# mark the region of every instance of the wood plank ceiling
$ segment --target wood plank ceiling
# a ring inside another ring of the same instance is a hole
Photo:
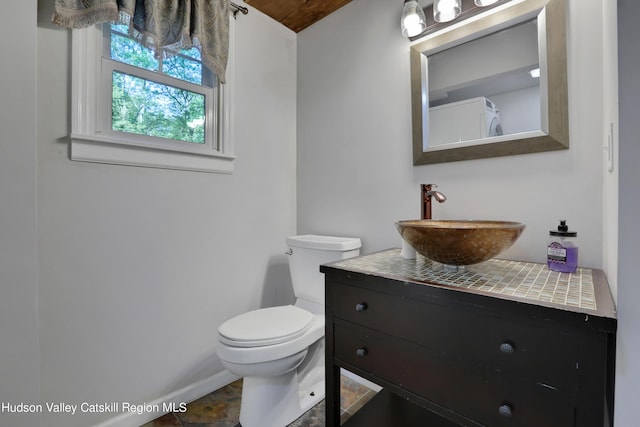
[[[295,32],[300,31],[328,15],[351,1],[352,0],[245,0],[246,3],[281,23]]]

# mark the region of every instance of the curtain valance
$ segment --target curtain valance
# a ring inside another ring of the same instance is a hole
[[[220,81],[224,84],[229,45],[229,14],[230,0],[56,0],[52,20],[55,24],[69,28],[82,28],[103,22],[121,22],[129,25],[130,33],[144,45],[154,50],[157,57],[162,55],[163,48],[176,52],[182,49],[188,49],[195,46],[200,49],[203,63],[214,72]]]

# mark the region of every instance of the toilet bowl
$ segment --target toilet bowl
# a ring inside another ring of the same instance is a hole
[[[283,374],[297,368],[306,355],[310,345],[324,336],[324,314],[315,314],[293,305],[278,307],[266,308],[253,311],[235,317],[224,323],[219,329],[219,341],[218,354],[229,370],[241,376],[261,376],[265,377]]]
[[[219,327],[217,353],[226,369],[239,376],[244,377],[240,415],[241,427],[283,427],[292,422],[324,398],[325,389],[324,380],[324,275],[319,272],[319,265],[359,255],[360,239],[325,236],[305,235],[288,237],[290,268],[296,301],[293,305],[264,308],[241,314],[225,322]]]

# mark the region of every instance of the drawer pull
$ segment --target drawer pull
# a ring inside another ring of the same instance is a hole
[[[367,310],[368,307],[366,303],[364,302],[360,303],[357,303],[355,306],[355,310],[358,312],[362,312],[366,310]]]
[[[358,348],[356,351],[356,356],[361,357],[365,357],[367,354],[367,350],[364,348]]]
[[[504,417],[508,418],[512,417],[513,413],[513,411],[510,405],[508,404],[502,404],[498,409],[499,414]]]
[[[515,350],[514,345],[508,342],[503,342],[500,346],[499,348],[501,352],[507,354],[511,354],[515,352]]]

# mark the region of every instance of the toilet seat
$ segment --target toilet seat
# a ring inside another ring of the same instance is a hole
[[[311,325],[313,314],[308,311],[292,305],[259,309],[241,314],[223,323],[218,329],[219,339],[222,343],[236,347],[259,347],[273,345],[293,340],[305,334]]]

